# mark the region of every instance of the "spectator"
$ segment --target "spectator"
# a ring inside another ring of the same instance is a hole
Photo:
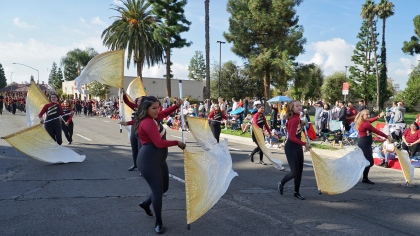
[[[418,124],[416,122],[412,122],[410,125],[409,129],[405,130],[402,137],[403,142],[402,145],[402,149],[407,150],[411,159],[415,154],[418,148],[420,141],[420,133]]]
[[[362,110],[366,109],[366,107],[363,99],[359,101],[359,105],[357,111],[358,112],[362,111]]]
[[[377,153],[379,158],[382,160],[379,166],[382,166],[386,168],[389,168],[388,161],[391,159],[395,159],[396,157],[395,152],[396,148],[394,144],[387,139],[386,139],[383,144],[382,147],[377,147],[375,148],[375,152]]]
[[[353,122],[357,114],[357,112],[355,108],[354,108],[352,103],[350,102],[348,102],[347,106],[346,115],[346,119],[345,130],[348,131],[350,130],[350,126]]]
[[[317,134],[317,136],[321,136],[320,132],[322,127],[320,113],[321,113],[323,109],[323,105],[321,101],[317,101],[314,105],[315,109],[315,126]]]

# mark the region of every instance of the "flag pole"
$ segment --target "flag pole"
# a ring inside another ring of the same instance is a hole
[[[120,102],[119,113],[119,119],[120,121],[124,120],[122,118],[121,109],[122,111],[121,107],[123,106],[123,97],[122,90],[123,89],[119,88],[119,98]],[[120,133],[122,133],[122,124],[120,124]]]

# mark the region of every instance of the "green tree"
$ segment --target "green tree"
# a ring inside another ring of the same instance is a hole
[[[104,99],[106,95],[110,92],[109,90],[110,86],[102,84],[96,81],[94,81],[88,84],[89,93],[93,96],[101,98],[99,99]]]
[[[387,0],[381,0],[381,2],[377,5],[375,10],[379,18],[382,19],[382,41],[381,45],[380,66],[379,71],[380,69],[380,91],[382,91],[379,97],[379,107],[382,109],[385,103],[389,98],[392,92],[388,90],[389,86],[388,87],[387,65],[386,44],[385,40],[386,24],[386,19],[394,15],[395,7],[393,3]]]
[[[418,15],[413,19],[414,25],[415,30],[414,28],[415,35],[411,37],[410,41],[404,41],[402,51],[405,53],[407,53],[413,56],[415,54],[420,54],[420,15]]]
[[[379,104],[381,91],[380,90],[379,70],[377,56],[376,49],[377,51],[377,42],[376,37],[377,37],[375,24],[376,24],[375,16],[377,15],[376,10],[375,12],[376,7],[375,3],[371,0],[366,0],[365,4],[363,4],[361,13],[361,17],[367,21],[370,31],[370,35],[372,44],[374,60],[375,69],[376,81],[376,108],[379,109]]]
[[[70,58],[66,60],[66,65],[64,68],[64,77],[65,81],[71,81],[77,78],[79,74],[78,73],[77,64],[75,60]]]
[[[295,68],[295,74],[293,84],[288,94],[294,98],[294,99],[303,101],[310,100],[315,100],[321,97],[321,92],[319,88],[322,86],[324,77],[323,73],[320,67],[313,64],[299,64]]]
[[[326,77],[323,84],[321,88],[321,97],[326,101],[331,104],[335,104],[335,101],[344,99],[343,98],[342,91],[342,84],[347,81],[346,80],[345,76],[346,77],[344,72],[335,72],[335,73],[331,75]],[[350,98],[346,100],[350,100],[352,98]]]
[[[48,84],[52,85],[54,86],[56,75],[57,77],[57,66],[56,62],[53,62],[50,72],[48,80]]]
[[[210,0],[206,0],[204,1],[205,7],[205,54],[206,54],[205,58],[206,68],[205,72],[206,76],[206,92],[204,96],[204,98],[210,99],[211,95],[210,94],[210,45],[209,38],[210,40],[209,31],[209,8]]]
[[[372,54],[375,49],[371,40],[369,26],[367,20],[364,20],[361,27],[357,37],[359,41],[356,45],[351,58],[355,66],[350,66],[349,70],[350,74],[349,76],[350,82],[350,93],[356,98],[363,98],[366,102],[373,101],[373,96],[376,91],[375,87],[376,87],[374,71],[375,71],[374,63],[374,59],[372,58]],[[374,23],[372,27],[377,27]]]
[[[171,98],[171,64],[172,66],[171,57],[171,48],[181,48],[190,46],[192,42],[187,42],[187,39],[182,38],[180,34],[189,30],[189,26],[191,23],[186,18],[184,14],[184,8],[187,3],[187,0],[149,0],[153,7],[152,10],[153,13],[162,20],[162,23],[158,25],[158,30],[155,31],[154,37],[164,46],[165,50],[166,68],[166,72],[167,96]]]
[[[405,88],[402,94],[403,99],[400,100],[402,100],[410,107],[412,107],[420,103],[420,92],[419,94],[420,88],[420,63],[415,67],[413,67],[413,69],[409,76],[409,78]]]
[[[4,69],[1,63],[0,64],[0,89],[1,89],[7,86],[7,82],[5,74]]]
[[[288,71],[293,71],[292,64],[296,57],[304,51],[303,46],[307,40],[303,36],[303,27],[298,24],[295,7],[303,1],[299,0],[252,0],[247,1],[239,0],[229,0],[227,10],[231,15],[229,22],[229,33],[224,32],[224,36],[228,42],[233,42],[232,51],[237,55],[248,60],[253,74],[262,76],[264,83],[264,97],[269,99],[271,80],[273,76],[278,75],[281,70],[286,76]]]
[[[58,68],[58,70],[55,76],[54,83],[54,87],[57,91],[57,89],[61,89],[62,87],[62,83],[64,82],[63,75],[61,68]]]
[[[188,77],[189,78],[195,80],[202,81],[206,76],[206,70],[205,63],[203,55],[204,54],[200,51],[195,51],[195,53],[193,57],[190,61],[190,65],[188,67],[189,72]]]
[[[132,57],[137,68],[137,76],[142,77],[142,70],[145,63],[149,67],[163,62],[164,49],[162,44],[153,36],[159,20],[149,11],[150,5],[146,0],[122,0],[121,2],[124,6],[111,5],[113,10],[117,11],[121,15],[115,16],[116,20],[107,28],[103,32],[101,36],[103,40],[103,44],[112,50],[126,50],[127,54],[127,68],[129,68]]]
[[[99,54],[92,48],[87,48],[84,50],[82,50],[78,48],[75,49],[68,52],[67,52],[66,56],[62,57],[61,62],[61,66],[63,66],[65,71],[66,70],[68,66],[73,66],[75,62],[76,63],[77,73],[77,75],[81,75],[80,74],[83,69],[93,57],[94,57]]]

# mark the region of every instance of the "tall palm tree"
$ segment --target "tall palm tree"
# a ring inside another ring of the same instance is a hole
[[[367,20],[369,26],[374,55],[375,70],[376,76],[376,89],[377,87],[376,109],[379,109],[380,93],[380,83],[379,78],[378,63],[376,50],[377,50],[376,42],[374,34],[375,34],[373,26],[373,23],[375,19],[376,14],[375,7],[376,7],[375,3],[371,0],[366,0],[365,5],[364,3],[362,7],[361,16],[362,18]]]
[[[206,92],[205,97],[209,99],[210,99],[210,53],[209,33],[209,6],[210,0],[205,0],[205,46],[206,60],[205,58],[206,64],[206,88]]]
[[[101,36],[103,40],[103,44],[112,50],[126,50],[128,54],[127,61],[127,67],[128,69],[131,63],[131,58],[133,58],[137,68],[137,76],[142,77],[142,69],[145,63],[149,67],[163,62],[164,49],[161,43],[153,37],[153,34],[159,21],[151,12],[149,8],[151,4],[145,0],[121,0],[123,6],[111,5],[113,10],[117,11],[120,15],[115,17],[116,19],[109,27],[104,30]]]
[[[92,48],[87,48],[84,50],[82,50],[78,48],[75,49],[68,52],[67,52],[66,56],[62,57],[60,62],[61,66],[63,66],[65,71],[69,69],[68,66],[74,66],[74,64],[76,64],[77,70],[77,75],[81,75],[80,74],[83,69],[93,57],[94,57],[99,54]]]
[[[387,89],[387,69],[386,60],[387,62],[386,53],[385,31],[386,27],[386,19],[393,15],[394,15],[395,7],[393,3],[387,0],[381,0],[381,1],[376,7],[375,11],[376,11],[379,18],[382,19],[382,36],[381,51],[381,55],[380,82],[380,90],[382,91],[386,91]],[[385,101],[383,100],[387,99],[386,95],[382,94],[381,99],[379,104],[382,108]]]

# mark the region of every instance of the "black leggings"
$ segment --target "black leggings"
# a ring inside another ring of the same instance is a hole
[[[156,219],[156,224],[162,224],[162,219],[161,215],[162,207],[162,202],[163,194],[168,190],[169,184],[169,174],[168,167],[166,161],[167,156],[168,152],[168,148],[158,148],[151,143],[147,143],[142,145],[139,151],[137,159],[137,165],[140,172],[147,182],[152,192],[150,196],[143,202],[145,206],[150,206],[150,204],[153,204],[153,209],[155,213]]]
[[[46,122],[44,126],[46,130],[53,139],[60,145],[62,144],[62,132],[61,123],[59,119],[57,119],[52,121]]]
[[[256,140],[256,136],[255,138],[254,133],[252,133],[252,139],[253,141],[257,146],[251,153],[250,155],[253,156],[258,152],[259,152],[260,160],[261,161],[263,161],[263,153],[258,144]],[[258,130],[257,132],[259,132]]]
[[[70,121],[68,126],[66,126],[64,121],[61,121],[61,126],[65,136],[68,142],[72,142],[73,141],[72,138],[73,133],[74,125],[73,121]]]
[[[210,124],[210,127],[211,131],[213,134],[218,143],[219,143],[219,139],[221,131],[221,129],[220,122],[214,121],[213,120]]]
[[[402,144],[402,148],[403,150],[407,150],[409,154],[410,157],[414,156],[416,154],[419,144],[415,144],[411,146],[407,146],[403,141]]]
[[[372,137],[370,136],[371,135],[360,138],[358,141],[358,147],[361,148],[366,159],[369,161],[370,165],[366,167],[365,168],[363,172],[363,179],[368,179],[368,176],[370,168],[371,167],[375,164],[374,163],[372,151]]]
[[[132,151],[132,155],[134,166],[137,167],[137,158],[139,151],[141,147],[141,143],[139,138],[138,135],[135,134],[134,126],[131,127],[130,142]]]
[[[291,170],[291,172],[284,176],[282,180],[281,179],[281,184],[284,186],[288,181],[294,178],[294,182],[295,192],[299,193],[303,170],[303,166],[304,156],[302,146],[291,141],[289,139],[286,143],[284,148],[287,160]]]

